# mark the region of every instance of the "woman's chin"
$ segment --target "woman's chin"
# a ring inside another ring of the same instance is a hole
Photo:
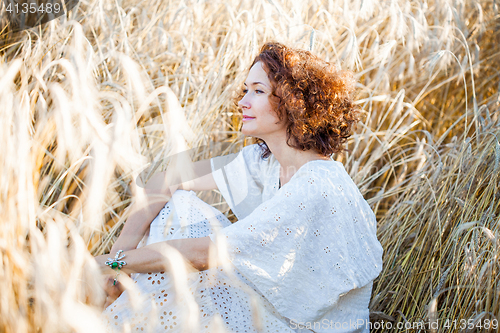
[[[241,131],[242,134],[248,136],[255,136],[254,132],[250,129],[249,129],[244,126],[242,126]]]

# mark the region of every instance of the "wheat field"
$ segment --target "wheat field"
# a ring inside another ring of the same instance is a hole
[[[384,269],[375,281],[370,308],[372,322],[394,324],[373,330],[383,332],[488,332],[487,324],[500,320],[499,238],[500,198],[499,180],[500,157],[500,4],[495,0],[333,0],[325,1],[257,0],[193,1],[83,0],[67,15],[23,32],[12,31],[4,17],[0,19],[0,234],[0,332],[103,332],[98,318],[104,297],[100,272],[91,256],[107,253],[127,218],[138,183],[145,182],[156,171],[166,169],[171,154],[190,149],[194,161],[240,150],[248,142],[239,131],[241,117],[231,98],[240,90],[250,64],[263,41],[274,40],[308,50],[357,74],[357,102],[363,111],[363,118],[348,144],[349,153],[332,157],[342,162],[377,215],[379,239],[384,249]],[[225,207],[218,193],[200,193],[216,207]]]

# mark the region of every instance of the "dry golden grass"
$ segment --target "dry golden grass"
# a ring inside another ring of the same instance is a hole
[[[241,122],[230,97],[240,86],[252,59],[262,42],[272,39],[311,50],[322,57],[356,71],[359,81],[359,103],[367,114],[349,144],[350,153],[339,157],[373,208],[379,220],[378,235],[384,249],[384,270],[375,282],[371,306],[372,319],[408,323],[439,321],[439,332],[460,331],[443,327],[445,320],[474,321],[474,325],[493,319],[500,320],[499,235],[500,94],[500,16],[496,0],[450,0],[262,1],[116,1],[83,0],[68,16],[15,35],[7,28],[0,28],[0,134],[2,139],[0,175],[0,332],[36,332],[99,331],[98,306],[103,300],[98,269],[90,256],[107,252],[125,220],[137,177],[142,173],[148,179],[157,168],[165,170],[167,155],[194,147],[194,160],[239,150],[245,141],[238,131]],[[202,197],[209,200],[212,194],[202,193]],[[407,332],[424,332],[415,327]],[[227,143],[223,149],[214,142]],[[220,197],[210,199],[217,205]]]

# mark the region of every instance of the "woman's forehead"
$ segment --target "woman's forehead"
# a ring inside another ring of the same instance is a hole
[[[253,65],[248,74],[245,83],[246,86],[261,84],[270,88],[271,84],[269,80],[267,72],[265,71],[263,67],[262,62],[259,61]]]

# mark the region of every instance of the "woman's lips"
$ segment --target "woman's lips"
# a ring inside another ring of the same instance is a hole
[[[254,117],[253,117],[243,116],[243,121],[246,121],[251,120],[256,118]]]

